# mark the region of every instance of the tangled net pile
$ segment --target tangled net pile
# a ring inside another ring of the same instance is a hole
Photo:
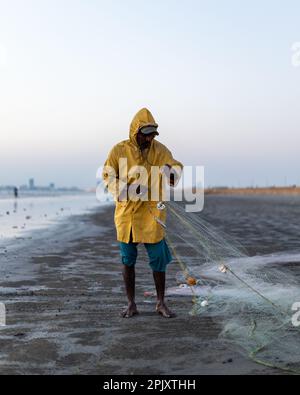
[[[254,361],[269,367],[277,368],[292,373],[300,374],[300,327],[293,325],[292,320],[293,313],[292,306],[295,302],[300,302],[299,278],[300,272],[300,254],[249,257],[241,245],[222,233],[200,218],[198,214],[185,212],[183,205],[175,202],[168,202],[167,238],[175,259],[181,267],[181,273],[178,277],[178,282],[187,284],[183,292],[192,292],[194,305],[191,313],[208,316],[222,325],[221,338],[238,346]]]

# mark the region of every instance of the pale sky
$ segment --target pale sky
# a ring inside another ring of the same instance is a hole
[[[236,185],[300,183],[300,68],[292,65],[292,45],[300,40],[300,1],[252,0],[239,1],[165,0],[0,0],[0,184],[23,184],[32,176],[38,184],[77,185],[83,187],[94,186],[97,167],[102,165],[111,146],[128,137],[129,125],[134,114],[142,107],[149,107],[159,124],[160,140],[172,150],[175,158],[187,165],[205,165],[206,185]]]

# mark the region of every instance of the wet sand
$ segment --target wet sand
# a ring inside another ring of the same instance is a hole
[[[155,299],[144,297],[144,291],[154,291],[153,282],[143,246],[141,246],[137,266],[137,301],[140,315],[131,319],[121,319],[118,314],[125,304],[120,261],[113,222],[113,206],[105,206],[89,214],[71,217],[66,222],[42,231],[33,231],[32,239],[18,240],[18,246],[8,246],[6,254],[0,251],[0,301],[7,305],[7,326],[0,329],[0,374],[160,374],[277,374],[281,372],[265,368],[250,361],[231,345],[223,343],[218,337],[221,328],[207,318],[191,316],[192,300],[189,296],[167,297],[169,306],[177,313],[177,317],[171,320],[164,319],[155,313]],[[178,270],[177,264],[169,265],[168,287],[176,286],[175,274]]]

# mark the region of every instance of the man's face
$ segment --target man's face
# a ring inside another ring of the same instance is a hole
[[[141,131],[139,131],[137,135],[137,142],[141,150],[149,148],[151,145],[152,140],[156,137],[156,133],[154,132],[150,134],[144,135],[146,134],[141,133]]]

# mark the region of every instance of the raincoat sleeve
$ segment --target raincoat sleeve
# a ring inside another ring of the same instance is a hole
[[[164,164],[173,170],[171,174],[175,175],[170,179],[172,180],[173,177],[174,182],[174,186],[176,186],[178,183],[181,177],[183,168],[183,164],[180,162],[174,159],[172,153],[166,148],[165,147]]]
[[[107,189],[113,196],[115,201],[120,201],[120,199],[124,190],[119,191],[120,187],[119,172],[119,156],[118,151],[115,146],[110,152],[106,161],[104,165],[102,176],[104,184]],[[126,190],[127,192],[127,187]]]

